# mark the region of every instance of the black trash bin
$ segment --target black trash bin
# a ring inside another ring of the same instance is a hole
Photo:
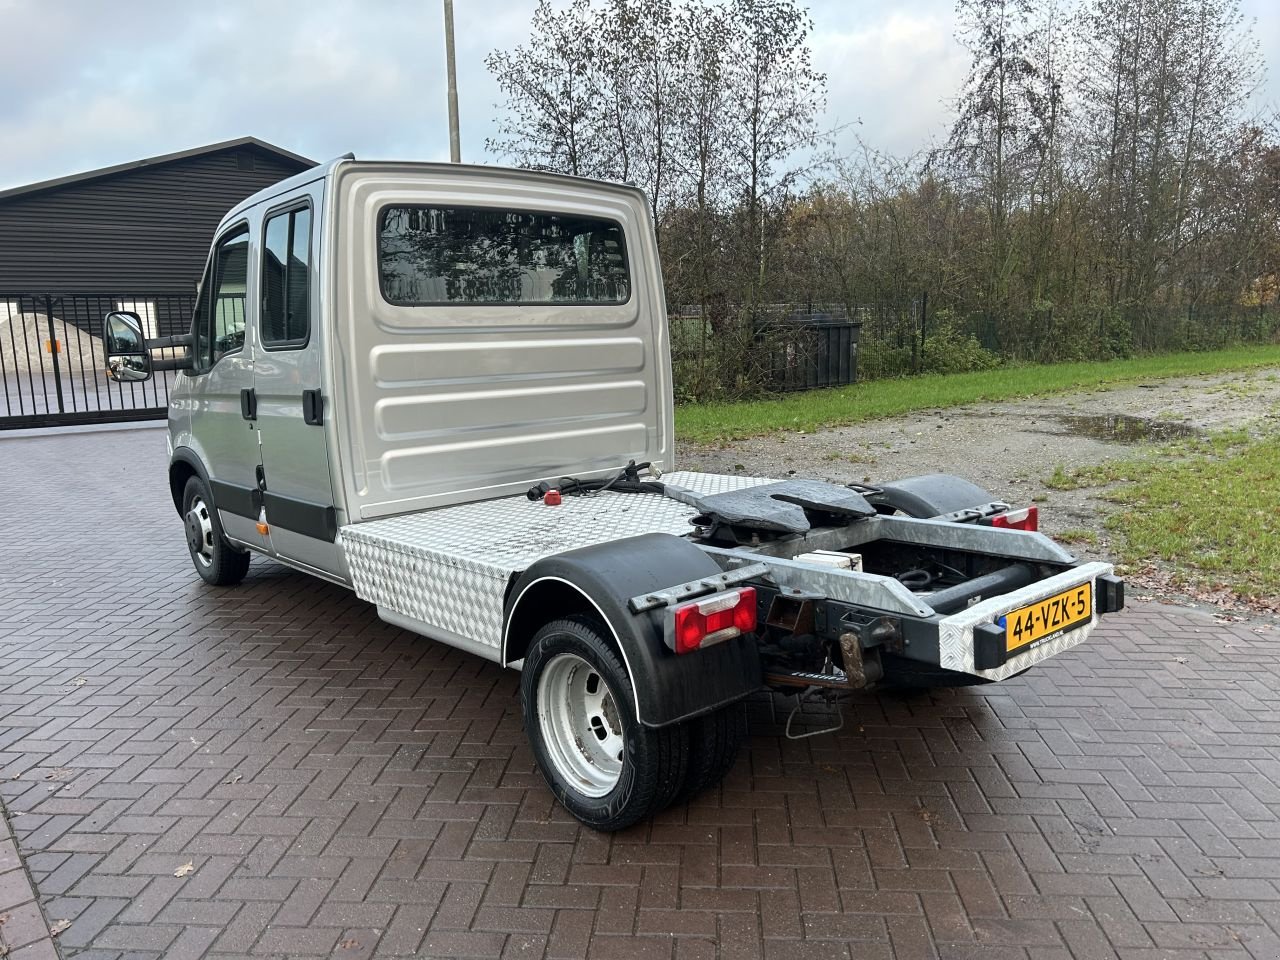
[[[858,344],[862,323],[841,313],[793,311],[782,320],[780,341],[774,350],[771,367],[776,388],[788,392],[847,385],[856,382]]]

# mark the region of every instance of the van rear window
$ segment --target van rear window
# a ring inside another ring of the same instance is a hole
[[[388,302],[403,305],[431,305],[473,303],[624,303],[630,297],[630,278],[623,227],[614,221],[574,215],[490,208],[450,206],[393,206],[383,209],[379,221],[379,267],[382,292]]]

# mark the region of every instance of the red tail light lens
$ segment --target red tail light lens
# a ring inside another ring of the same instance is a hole
[[[1038,507],[1034,505],[1018,510],[1009,511],[991,518],[991,526],[996,527],[1029,531],[1038,531]]]
[[[674,637],[676,654],[685,654],[754,631],[757,625],[756,591],[754,587],[743,587],[674,607]]]

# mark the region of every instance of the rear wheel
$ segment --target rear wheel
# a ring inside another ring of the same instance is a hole
[[[542,628],[534,638],[525,657],[521,680],[522,708],[527,732],[537,765],[556,798],[579,820],[598,831],[614,831],[630,826],[666,807],[684,781],[688,754],[688,736],[683,724],[656,730],[640,725],[627,669],[597,623],[575,618],[554,621]]]
[[[675,799],[674,803],[683,803],[704,790],[718,784],[731,769],[736,761],[740,747],[746,736],[746,705],[741,701],[688,722],[689,758],[685,782]]]
[[[183,516],[188,549],[196,570],[205,581],[213,585],[226,586],[238,584],[247,574],[251,558],[249,553],[232,547],[224,538],[216,510],[206,484],[200,476],[193,476],[187,481],[183,496]]]

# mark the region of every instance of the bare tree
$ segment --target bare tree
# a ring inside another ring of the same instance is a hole
[[[1081,73],[1089,143],[1097,158],[1103,195],[1098,226],[1110,258],[1103,266],[1111,303],[1141,305],[1176,299],[1176,285],[1171,285],[1179,263],[1202,234],[1196,224],[1202,191],[1211,183],[1210,172],[1226,156],[1239,133],[1242,106],[1256,74],[1257,46],[1243,29],[1237,0],[1094,0],[1083,17],[1083,33],[1094,60],[1104,68]]]
[[[1051,119],[1052,103],[1045,110],[1039,95],[1040,72],[1032,57],[1033,47],[1041,40],[1033,21],[1032,0],[958,0],[959,38],[971,54],[971,67],[957,104],[958,112],[949,141],[951,168],[969,176],[985,202],[987,225],[985,277],[987,310],[1002,320],[1010,321],[1010,282],[1019,266],[1014,259],[1020,251],[1010,240],[1012,212],[1028,204],[1034,176],[1036,136]]]
[[[771,209],[781,208],[797,183],[827,161],[826,155],[816,154],[824,144],[824,134],[817,123],[825,107],[825,75],[813,68],[807,38],[813,24],[806,12],[791,0],[732,0],[728,12],[733,29],[729,45],[726,136],[730,163],[728,171],[736,183],[747,238],[755,255],[754,300],[765,283],[767,270],[767,218]]]
[[[863,361],[883,374],[994,363],[978,340],[1010,357],[1052,360],[1226,342],[1232,336],[1270,337],[1280,323],[1280,124],[1246,114],[1247,97],[1263,66],[1236,0],[958,0],[959,35],[971,54],[971,68],[955,100],[956,116],[945,144],[921,156],[893,157],[862,145],[856,155],[834,161],[822,123],[826,79],[810,60],[811,18],[793,0],[540,0],[527,44],[488,57],[507,107],[489,147],[522,165],[635,182],[645,189],[671,303],[698,307],[685,323],[682,396],[733,395],[759,386],[761,332],[775,303],[811,300],[836,303],[865,320]]]
[[[607,125],[599,107],[601,96],[596,23],[590,0],[573,0],[567,8],[558,12],[548,0],[540,0],[532,18],[530,43],[507,51],[493,50],[484,61],[506,96],[507,113],[498,121],[498,137],[487,139],[486,148],[531,169],[559,170],[577,175],[606,175],[612,171],[620,140],[607,135]]]

